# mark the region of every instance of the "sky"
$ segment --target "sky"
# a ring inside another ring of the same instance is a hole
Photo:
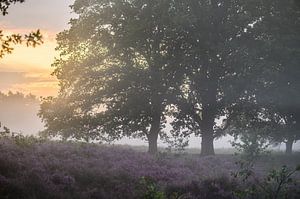
[[[55,56],[57,56],[57,52],[55,52],[56,42],[56,34],[68,28],[68,23],[70,18],[74,17],[69,6],[75,1],[73,0],[26,0],[25,3],[12,5],[8,10],[9,14],[5,16],[0,16],[0,29],[4,30],[4,34],[17,33],[21,33],[25,34],[35,30],[40,29],[44,38],[44,44],[35,48],[28,48],[21,45],[16,47],[12,54],[6,56],[0,60],[0,91],[5,92],[10,91],[19,91],[25,93],[31,93],[37,96],[54,96],[57,94],[58,86],[57,79],[50,74],[55,69],[51,67]]]

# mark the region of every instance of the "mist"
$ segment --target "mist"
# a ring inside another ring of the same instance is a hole
[[[296,199],[300,198],[300,68],[300,4],[297,0],[106,0],[1,0],[0,8],[0,199]]]
[[[8,127],[12,132],[19,133],[23,135],[33,135],[38,136],[41,131],[45,130],[45,126],[41,119],[38,115],[40,108],[41,101],[35,96],[31,94],[25,94],[18,92],[9,92],[7,93],[0,93],[0,119],[2,126]],[[228,149],[233,148],[231,143],[235,139],[231,136],[226,136],[218,139],[214,142],[216,149]],[[112,143],[122,145],[143,146],[147,146],[147,141],[145,140],[130,138],[123,138],[119,140]],[[196,137],[193,135],[188,139],[189,143],[187,148],[200,148],[201,137]],[[270,150],[277,150],[281,151],[285,150],[285,146],[282,144],[274,146],[270,146]],[[168,143],[161,141],[158,142],[159,147],[166,148],[168,147]],[[294,150],[299,150],[299,142],[296,142],[294,146]],[[172,129],[171,127],[169,124],[168,127],[163,130],[169,133]]]
[[[40,109],[40,105],[41,101],[38,97],[31,94],[25,94],[18,92],[10,92],[6,93],[0,93],[0,119],[2,126],[8,127],[11,131],[16,133],[20,133],[24,135],[33,135],[38,136],[39,132],[43,131],[45,129],[44,124],[41,119],[38,115]],[[129,138],[122,138],[122,139],[113,143],[116,144],[121,144],[137,146],[147,146],[147,141],[145,140]],[[215,142],[216,148],[232,148],[230,142],[234,139],[229,136],[221,138]],[[201,138],[199,137],[192,136],[189,140],[188,148],[199,148],[199,143],[201,142]],[[160,140],[159,146],[164,148],[168,147],[168,145]],[[163,130],[169,133],[171,129],[170,125],[168,128]]]
[[[14,93],[10,92],[6,94],[0,92],[0,119],[2,126],[8,127],[11,131],[25,135],[38,135],[38,132],[44,129],[44,126],[37,114],[39,110],[40,106],[40,101],[35,96],[31,95],[25,95],[21,93]]]

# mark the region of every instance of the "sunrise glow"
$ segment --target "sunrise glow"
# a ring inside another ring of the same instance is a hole
[[[56,35],[68,27],[68,22],[72,16],[69,6],[74,0],[60,1],[61,0],[47,1],[32,0],[24,4],[17,4],[12,6],[9,11],[9,14],[0,18],[0,27],[6,35],[17,33],[22,34],[27,34],[38,29],[40,29],[42,33],[44,43],[36,48],[28,47],[25,44],[13,46],[14,50],[12,54],[5,55],[3,59],[0,59],[0,91],[5,93],[9,91],[20,92],[27,94],[31,93],[37,96],[56,96],[58,89],[58,82],[56,78],[50,74],[55,70],[51,65],[58,54],[55,50],[56,45]],[[32,8],[36,11],[31,12]]]
[[[45,35],[44,44],[35,48],[28,48],[24,46],[16,46],[13,53],[5,56],[0,62],[0,77],[1,75],[0,86],[1,90],[5,92],[9,91],[20,91],[24,93],[31,93],[35,95],[40,96],[56,95],[57,91],[57,82],[56,78],[51,75],[53,69],[51,66],[55,56],[57,54],[55,51],[56,43],[53,37],[53,33],[49,34],[43,32],[43,35]]]

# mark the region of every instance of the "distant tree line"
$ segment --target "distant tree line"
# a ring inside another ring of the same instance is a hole
[[[4,93],[0,92],[0,129],[4,127],[8,128],[11,131],[15,133],[22,133],[26,135],[37,135],[39,131],[43,130],[43,125],[40,119],[37,115],[40,105],[40,100],[35,96],[31,94],[25,95],[19,92],[10,92]]]
[[[299,89],[300,85],[299,51],[300,43],[300,9],[298,1],[290,0],[186,0],[182,1],[168,0],[98,0],[92,1],[76,0],[71,8],[80,17],[70,20],[70,28],[57,35],[59,56],[52,65],[56,68],[53,74],[60,80],[60,91],[58,97],[44,98],[39,115],[45,123],[47,128],[43,133],[49,137],[59,135],[66,139],[110,141],[126,136],[146,139],[149,144],[149,152],[153,154],[157,153],[157,141],[159,136],[164,137],[163,129],[167,123],[167,118],[172,118],[172,137],[184,137],[194,134],[202,138],[201,155],[214,155],[213,142],[215,138],[228,134],[241,136],[245,133],[259,132],[261,136],[275,142],[286,141],[289,153],[292,143],[299,139],[300,99]]]

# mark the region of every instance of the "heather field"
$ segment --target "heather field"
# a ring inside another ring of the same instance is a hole
[[[271,169],[280,169],[282,165],[287,165],[287,168],[295,168],[300,162],[300,154],[295,154],[291,156],[286,156],[278,154],[263,156],[254,166],[254,173],[246,180],[232,175],[239,171],[240,166],[236,162],[240,161],[238,156],[229,154],[201,157],[196,154],[179,154],[161,153],[155,156],[128,147],[118,146],[108,146],[93,144],[40,141],[1,139],[0,148],[0,198],[11,199],[40,199],[61,198],[66,199],[70,198],[87,199],[128,199],[136,198],[155,199],[162,199],[169,198],[173,199],[214,198],[267,198],[263,190],[257,187],[256,192],[250,194],[249,188],[259,183],[268,189],[265,193],[276,188],[276,180],[266,181],[268,173]],[[292,182],[282,188],[277,198],[299,198],[299,190],[296,184],[300,176],[294,173]]]
[[[63,0],[0,0],[0,199],[300,199],[300,153],[298,145],[300,138],[300,0]],[[268,151],[276,147],[280,151]],[[129,146],[139,144],[147,146]]]

